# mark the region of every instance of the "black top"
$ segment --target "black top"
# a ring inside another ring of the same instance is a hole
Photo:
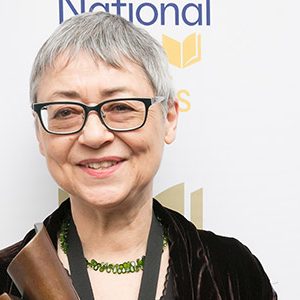
[[[187,300],[194,300],[198,299],[211,300],[215,299],[268,300],[277,300],[276,294],[273,290],[269,280],[260,263],[247,247],[242,244],[236,239],[218,236],[211,232],[202,230],[197,230],[195,226],[178,213],[162,206],[154,199],[153,204],[154,212],[166,231],[169,239],[171,277],[169,282],[172,286],[172,290],[174,299]],[[11,280],[6,271],[8,265],[15,256],[30,240],[35,235],[34,230],[31,230],[23,240],[1,251],[0,252],[0,295],[4,292],[11,293],[12,295],[19,296],[18,292]],[[57,234],[60,229],[61,222],[70,211],[70,202],[66,201],[47,218],[44,223],[55,247],[57,247]]]

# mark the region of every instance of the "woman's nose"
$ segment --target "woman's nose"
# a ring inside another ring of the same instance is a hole
[[[84,127],[80,133],[78,140],[80,143],[92,148],[96,149],[100,147],[104,144],[113,141],[114,137],[114,133],[106,128],[101,121],[99,117],[96,112],[90,112],[87,117],[87,119]]]

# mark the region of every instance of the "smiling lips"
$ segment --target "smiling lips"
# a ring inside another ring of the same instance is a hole
[[[99,169],[103,170],[111,167],[117,164],[119,162],[115,161],[103,161],[99,162],[94,162],[86,164],[86,167],[96,170],[100,170]]]
[[[114,158],[109,157],[111,158],[94,159],[82,161],[78,164],[81,169],[86,173],[94,177],[100,178],[104,178],[109,176],[117,170],[125,160],[118,157],[112,157]]]

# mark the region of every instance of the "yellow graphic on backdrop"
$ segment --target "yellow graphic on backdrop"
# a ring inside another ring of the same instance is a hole
[[[163,205],[169,208],[177,211],[182,214],[184,214],[184,183],[181,183],[171,187],[155,196],[156,199]],[[190,207],[191,211],[190,212],[191,220],[198,229],[203,228],[203,189],[199,189],[191,193],[190,203]],[[58,193],[59,199],[59,204],[68,198],[68,194],[64,190],[59,189]]]
[[[58,199],[59,205],[69,197],[68,193],[63,190],[59,188],[58,191]]]
[[[162,39],[163,46],[167,54],[170,64],[174,65],[180,68],[184,68],[196,63],[201,60],[201,38],[200,34],[193,33],[185,38],[182,43],[174,39],[168,36],[163,34]]]
[[[184,183],[181,183],[171,187],[157,195],[155,197],[161,204],[169,208],[177,211],[182,214],[184,214],[184,204],[185,200],[184,193]],[[190,197],[190,214],[191,220],[198,229],[203,229],[203,189],[199,189],[191,193]]]
[[[188,98],[186,98],[190,96],[190,94],[189,90],[185,89],[181,89],[183,90],[179,90],[176,94],[176,97],[179,103],[179,111],[182,112],[188,112],[191,108],[191,104]]]

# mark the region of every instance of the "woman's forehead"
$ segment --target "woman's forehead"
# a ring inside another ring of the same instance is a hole
[[[87,89],[98,89],[100,98],[108,98],[114,95],[121,95],[124,93],[130,96],[136,93],[143,97],[148,96],[153,96],[153,88],[144,71],[139,65],[124,57],[123,62],[121,67],[112,66],[102,60],[96,60],[86,53],[80,52],[75,56],[59,55],[52,65],[44,73],[41,78],[37,94],[43,93],[46,89],[48,98],[50,92],[57,97],[57,93],[68,94]],[[145,90],[145,94],[141,94],[141,89]]]

